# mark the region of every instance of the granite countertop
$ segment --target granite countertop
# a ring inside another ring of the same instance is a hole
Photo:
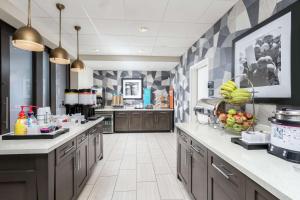
[[[264,188],[278,198],[282,200],[300,200],[300,192],[299,188],[300,182],[300,165],[286,161],[271,155],[265,150],[247,150],[240,146],[232,143],[230,140],[233,136],[220,129],[215,129],[207,125],[202,125],[198,123],[180,123],[175,126],[180,129],[205,146],[224,160],[239,170]]]
[[[146,108],[140,109],[136,109],[131,107],[117,108],[109,107],[105,107],[102,109],[97,109],[94,111],[99,112],[103,111],[102,112],[108,111],[106,112],[111,111],[173,111],[173,109],[165,108],[161,108],[145,109]]]
[[[66,142],[74,138],[82,133],[100,122],[105,118],[102,117],[94,121],[90,121],[85,124],[78,125],[71,128],[69,132],[57,137],[58,138],[50,139],[43,139],[21,140],[2,140],[2,138],[0,138],[0,155],[24,154],[44,154],[48,153],[52,151]]]

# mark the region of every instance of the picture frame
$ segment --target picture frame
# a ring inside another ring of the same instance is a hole
[[[132,100],[139,100],[143,99],[143,79],[141,78],[122,78],[122,89],[123,99]]]
[[[290,99],[292,96],[292,68],[291,70],[292,60],[291,52],[292,46],[291,42],[292,40],[292,11],[286,11],[281,13],[280,13],[251,29],[240,36],[233,40],[233,77],[238,86],[242,88],[250,88],[250,85],[246,79],[237,75],[245,74],[248,79],[250,79],[254,86],[256,99]],[[280,50],[284,48],[284,52]]]

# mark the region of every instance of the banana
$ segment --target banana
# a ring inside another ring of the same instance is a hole
[[[247,93],[235,92],[235,91],[231,93],[231,95],[233,98],[236,97],[245,97],[250,98],[251,97],[251,93]]]
[[[232,92],[236,89],[234,88],[226,85],[222,85],[221,88],[221,90],[230,91],[228,92]]]
[[[230,80],[225,83],[235,88],[237,88],[236,83]]]

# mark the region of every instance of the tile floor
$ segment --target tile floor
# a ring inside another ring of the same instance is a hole
[[[104,135],[104,159],[98,162],[92,175],[88,181],[86,186],[80,195],[79,200],[190,200],[181,183],[176,177],[176,135],[173,133],[131,133],[129,134],[118,134]]]

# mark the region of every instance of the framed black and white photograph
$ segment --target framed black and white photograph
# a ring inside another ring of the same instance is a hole
[[[291,98],[291,12],[289,12],[263,25],[252,29],[234,40],[233,44],[234,48],[234,72],[235,76],[245,74],[248,79],[250,79],[256,92],[255,97],[258,98]],[[242,88],[250,88],[249,81],[241,76],[235,79],[236,83]]]
[[[143,95],[143,79],[133,78],[123,78],[122,81],[122,88],[123,98],[126,99],[142,99]]]

